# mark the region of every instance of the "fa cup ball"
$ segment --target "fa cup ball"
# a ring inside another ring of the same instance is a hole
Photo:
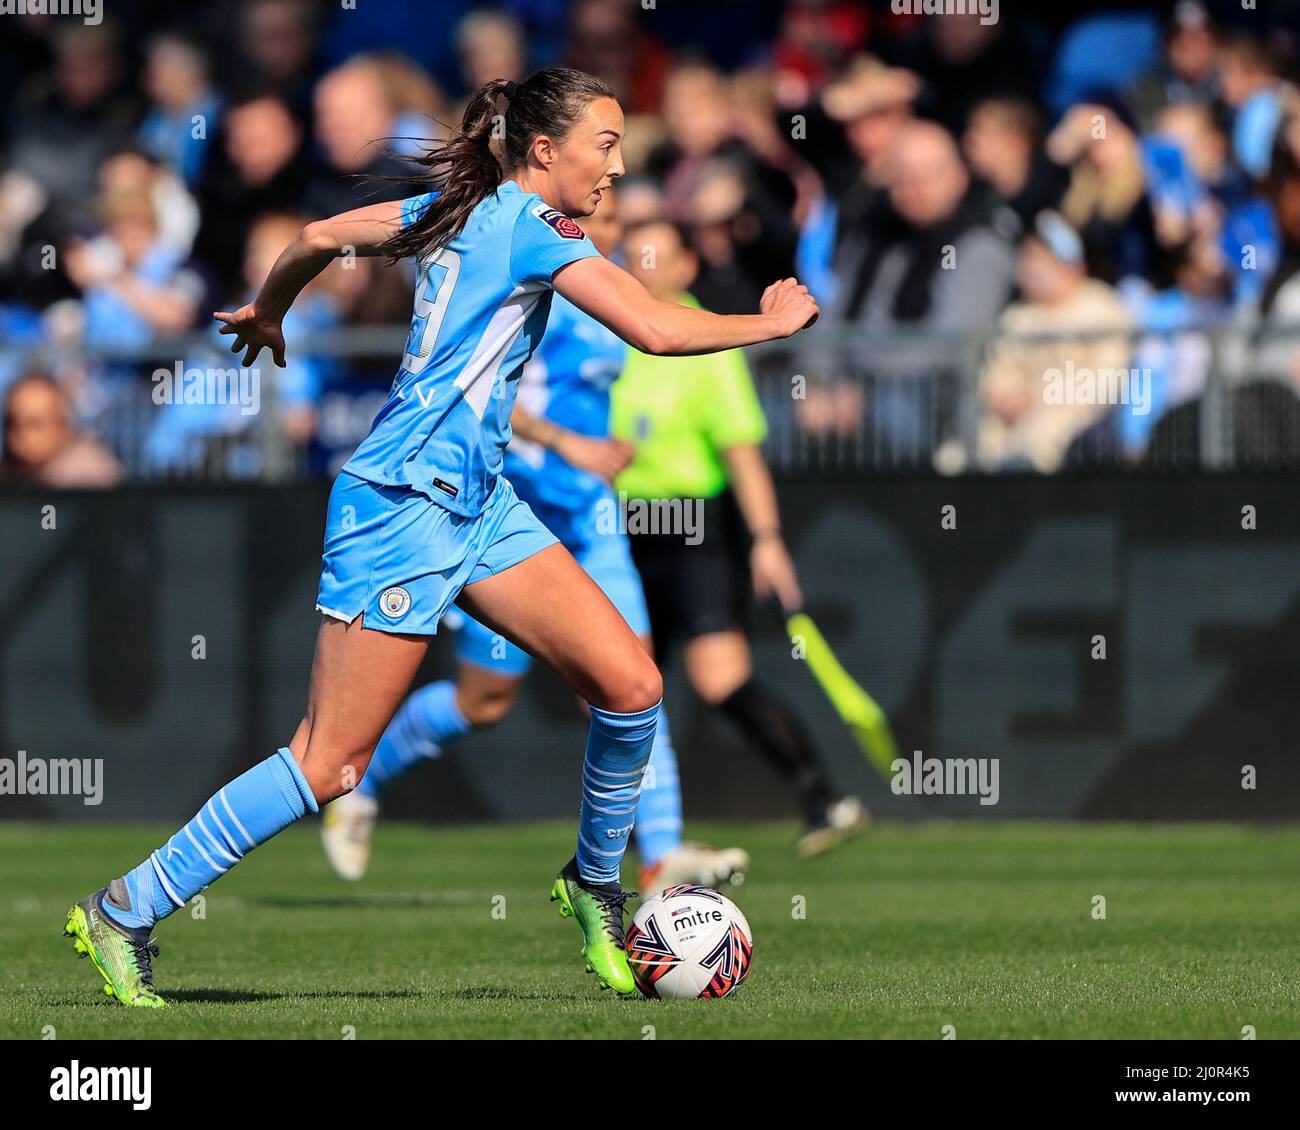
[[[753,947],[752,933],[746,918],[731,900],[714,889],[690,885],[672,886],[641,903],[625,937],[629,964],[641,993],[650,998],[688,998],[719,999],[737,990],[749,972]]]

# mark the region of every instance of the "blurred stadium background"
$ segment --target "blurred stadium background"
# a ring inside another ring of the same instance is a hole
[[[1300,4],[1000,5],[997,18],[896,14],[905,5],[847,0],[516,0],[481,6],[455,0],[112,2],[92,24],[71,16],[0,16],[0,401],[0,749],[42,757],[104,757],[110,786],[98,808],[73,797],[5,797],[0,818],[182,819],[221,782],[284,740],[301,715],[316,621],[313,605],[327,482],[367,430],[396,369],[410,313],[409,275],[364,259],[330,268],[291,316],[287,370],[263,369],[258,407],[155,403],[153,373],[227,365],[207,314],[244,302],[303,220],[410,191],[387,182],[414,147],[434,143],[475,84],[563,61],[613,81],[629,116],[624,216],[668,216],[685,226],[702,265],[693,293],[715,311],[749,312],[768,281],[797,273],[825,310],[816,331],[749,356],[769,419],[768,451],[809,606],[847,666],[882,703],[906,752],[1001,758],[1001,803],[990,809],[967,797],[897,798],[867,767],[774,623],[756,634],[756,660],[811,722],[840,782],[885,816],[1293,819],[1300,810],[1295,673],[1300,655],[1300,520],[1291,483],[1300,458],[1300,97],[1296,89]],[[389,814],[442,821],[570,815],[577,726],[568,692],[544,674],[529,682],[515,716],[392,792]],[[691,816],[785,815],[784,792],[669,670],[668,692]],[[1123,403],[1053,403],[1044,374],[1085,369],[1143,373]],[[450,671],[450,648],[437,640],[426,673]],[[1241,788],[1242,765],[1258,768],[1259,788]]]

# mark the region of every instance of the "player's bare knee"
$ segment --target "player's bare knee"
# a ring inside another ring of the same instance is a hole
[[[615,678],[609,679],[603,689],[605,701],[593,704],[618,713],[637,713],[651,708],[662,700],[663,692],[662,676],[653,661],[643,654],[643,661],[630,665]]]

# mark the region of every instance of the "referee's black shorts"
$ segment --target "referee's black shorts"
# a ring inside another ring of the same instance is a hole
[[[750,540],[732,493],[728,491],[703,503],[698,543],[691,545],[685,533],[629,533],[633,557],[644,587],[657,657],[663,662],[674,646],[706,634],[731,630],[747,631],[751,579],[748,564]]]

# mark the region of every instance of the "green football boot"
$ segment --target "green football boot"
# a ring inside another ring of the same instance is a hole
[[[159,954],[159,947],[149,939],[147,930],[132,931],[113,920],[103,908],[102,901],[109,888],[105,888],[80,901],[68,912],[64,934],[75,939],[74,949],[83,958],[88,956],[105,981],[104,992],[127,1007],[167,1008],[166,1002],[154,992],[151,959]]]
[[[629,995],[636,992],[635,980],[628,964],[624,940],[624,904],[636,892],[623,892],[616,884],[585,886],[578,875],[576,856],[563,869],[557,877],[551,891],[551,901],[559,901],[561,917],[574,917],[583,930],[585,943],[582,950],[586,958],[587,972],[596,974],[602,989],[611,988],[620,994]]]

